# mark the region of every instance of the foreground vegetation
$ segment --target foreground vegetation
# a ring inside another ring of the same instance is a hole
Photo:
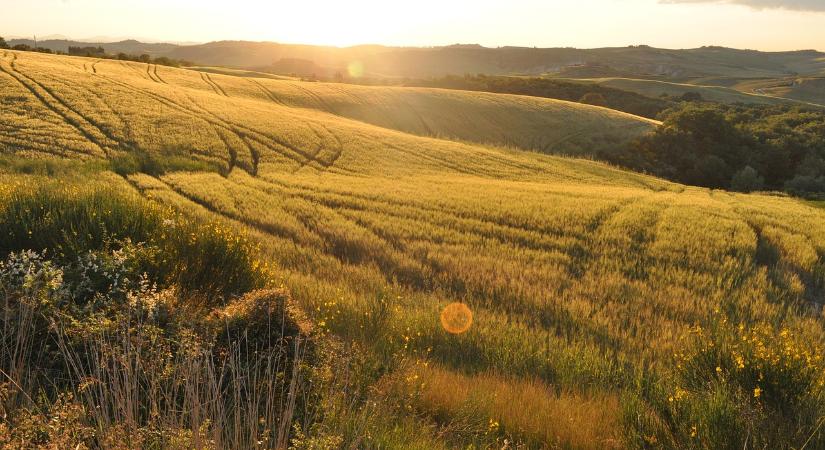
[[[3,313],[1,327],[0,448],[253,448],[265,441],[267,447],[281,448],[287,444],[294,418],[301,424],[297,400],[303,376],[300,366],[308,358],[306,337],[294,319],[288,295],[282,290],[250,291],[271,285],[269,269],[256,260],[255,246],[223,225],[197,222],[138,197],[111,173],[98,182],[86,180],[55,181],[36,177],[3,177],[0,211],[3,232],[0,240]]]
[[[12,439],[57,417],[79,417],[70,430],[94,429],[93,445],[107,446],[117,423],[144,441],[222,447],[369,448],[822,448],[825,444],[825,333],[822,300],[825,289],[825,210],[783,196],[740,194],[677,184],[596,162],[411,135],[264,98],[256,81],[274,92],[296,92],[307,85],[293,81],[202,78],[196,72],[105,62],[79,74],[91,60],[19,54],[1,62],[4,110],[1,219],[6,264],[20,266],[20,252],[63,272],[62,286],[84,285],[89,251],[100,261],[128,253],[128,280],[146,278],[163,293],[151,315],[137,292],[114,293],[109,282],[38,308],[32,316],[65,318],[66,327],[39,327],[48,338],[24,341],[57,346],[48,360],[34,349],[24,361],[53,361],[55,365],[11,377],[16,380],[46,380],[16,391],[46,393],[19,399],[3,430]],[[139,398],[118,391],[124,372],[111,363],[112,378],[89,377],[87,359],[96,345],[123,352],[123,334],[135,327],[165,354],[129,365],[150,402],[96,414],[89,398]],[[280,334],[288,298],[302,314],[287,314],[289,345],[257,343],[284,357],[249,357],[248,346],[235,351],[230,343],[269,337],[258,318],[275,320]],[[444,330],[440,313],[456,302],[472,312],[472,323],[463,334]],[[311,323],[311,343],[294,378],[295,345],[307,332]],[[17,315],[29,291],[14,287],[5,310]],[[227,417],[233,402],[243,402],[242,417]],[[57,179],[55,185],[33,189],[44,182],[41,173]],[[172,370],[163,372],[143,361],[160,361]],[[53,442],[51,431],[38,431],[40,442]],[[476,97],[479,102],[500,100],[490,93]],[[229,385],[211,381],[221,373]],[[180,411],[204,411],[196,418]],[[248,293],[263,287],[268,295]]]

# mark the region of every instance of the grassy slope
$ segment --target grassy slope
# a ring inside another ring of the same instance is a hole
[[[785,98],[807,103],[825,106],[825,78],[817,77],[802,77],[798,78],[787,78],[768,80],[743,80],[735,85],[736,89],[746,92],[755,92],[764,95]]]
[[[223,159],[251,169],[257,159],[266,164],[326,167],[339,157],[346,159],[361,153],[384,152],[380,147],[354,148],[348,136],[370,136],[369,142],[396,141],[409,150],[419,146],[416,139],[348,120],[339,120],[331,113],[415,134],[456,137],[463,140],[541,150],[548,153],[578,154],[641,134],[654,127],[652,121],[605,109],[546,99],[434,90],[354,87],[238,77],[112,61],[5,52],[0,79],[3,87],[4,123],[14,122],[16,117],[24,117],[28,123],[24,132],[12,127],[0,142],[34,150],[95,154],[137,148],[150,152],[166,151],[191,152],[214,161]],[[440,142],[431,147],[451,149],[455,144]],[[160,113],[168,119],[155,120]]]
[[[399,392],[406,408],[419,412],[419,421],[458,424],[438,436],[468,443],[490,431],[493,419],[514,436],[535,446],[620,447],[619,396],[635,382],[636,371],[668,368],[693,326],[713,324],[720,309],[745,322],[781,323],[803,331],[810,342],[825,342],[820,318],[788,311],[784,306],[815,296],[825,253],[825,212],[783,197],[732,194],[680,186],[592,162],[474,146],[391,131],[310,109],[276,105],[309,88],[320,104],[336,100],[335,86],[287,84],[271,102],[254,98],[262,89],[252,81],[154,67],[20,54],[12,67],[10,54],[2,61],[0,141],[5,149],[20,147],[36,153],[52,153],[64,148],[82,158],[138,148],[157,153],[175,147],[234,166],[229,174],[178,172],[161,176],[131,175],[128,180],[144,194],[201,214],[219,214],[250,228],[281,269],[285,283],[319,325],[381,354],[402,354],[433,363],[413,376],[387,376],[375,387],[378,401]],[[451,301],[467,302],[476,316],[470,332],[456,336],[445,333],[437,322],[440,309]],[[398,102],[402,96],[385,95],[386,102]]]
[[[699,92],[705,100],[722,103],[771,104],[795,104],[796,102],[790,99],[777,98],[764,95],[750,94],[728,87],[667,82],[663,81],[621,78],[605,78],[592,80],[600,85],[634,92],[651,97],[658,97],[664,94],[672,96],[680,96],[689,92]]]

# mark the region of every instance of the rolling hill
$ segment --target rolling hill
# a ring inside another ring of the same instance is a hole
[[[392,448],[493,447],[507,439],[531,448],[689,447],[699,434],[703,447],[799,447],[812,435],[820,446],[825,436],[811,432],[822,412],[825,337],[821,302],[825,277],[825,211],[784,196],[738,194],[679,185],[592,161],[442,139],[438,136],[565,153],[586,151],[588,142],[603,143],[615,131],[642,133],[652,122],[595,107],[523,97],[440,90],[371,88],[230,76],[122,62],[5,51],[0,61],[0,150],[16,162],[0,166],[11,180],[59,158],[110,162],[99,169],[114,189],[133,192],[191,215],[217,218],[248,232],[322,336],[338,339],[345,349],[328,377],[344,379],[317,420],[341,445]],[[441,325],[445,305],[462,301],[473,313],[468,331],[454,334]]]
[[[172,151],[197,154],[202,159],[230,166],[240,165],[254,171],[258,164],[292,164],[322,167],[340,158],[355,157],[355,142],[346,141],[348,134],[370,135],[376,143],[391,139],[387,130],[340,118],[344,117],[422,135],[455,137],[469,141],[526,148],[551,153],[581,154],[637,136],[655,126],[653,121],[607,109],[548,99],[451,91],[352,86],[226,76],[125,62],[7,52],[3,60],[6,123],[26,114],[27,107],[40,111],[22,134],[19,129],[3,136],[3,145],[50,152],[51,138],[60,141],[63,152],[97,155],[139,149],[148,153]],[[416,141],[408,136],[398,138],[412,149]],[[366,154],[382,149],[360,148],[358,152]],[[453,145],[438,141],[432,146],[438,148]],[[158,113],[167,118],[162,124],[156,118]],[[271,131],[281,130],[276,138]]]
[[[265,69],[273,67],[283,73],[291,68],[299,75],[308,76],[331,77],[337,72],[346,73],[350,62],[363,63],[365,75],[377,77],[433,77],[481,73],[491,75],[541,75],[559,73],[568,77],[597,77],[614,76],[668,79],[675,81],[706,77],[751,78],[780,78],[792,75],[825,75],[825,54],[812,50],[777,52],[765,52],[717,47],[704,47],[693,49],[661,49],[643,45],[637,46],[587,49],[506,47],[488,48],[477,45],[457,45],[425,48],[364,45],[343,48],[268,42],[224,41],[193,45],[147,44],[132,40],[109,43],[92,43],[62,40],[38,41],[39,46],[65,52],[69,46],[101,45],[109,52],[143,53],[191,61],[204,65],[249,69]],[[10,40],[11,45],[21,44],[34,45],[32,40]],[[589,70],[595,73],[586,76]]]
[[[775,97],[753,93],[746,93],[730,87],[702,85],[652,80],[621,78],[598,78],[587,80],[604,86],[634,92],[651,97],[659,97],[663,95],[678,97],[690,92],[699,93],[704,100],[721,103],[763,104],[767,105],[776,104],[801,104],[791,99]]]

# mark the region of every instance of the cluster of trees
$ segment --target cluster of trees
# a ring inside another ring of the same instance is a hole
[[[663,123],[654,133],[639,139],[628,146],[614,153],[599,155],[605,159],[618,164],[688,184],[747,192],[759,190],[784,190],[795,195],[806,196],[825,196],[825,112],[793,106],[729,105],[693,102],[678,104],[661,115]]]
[[[407,86],[444,88],[535,96],[565,100],[602,106],[653,119],[681,99],[658,99],[623,90],[601,86],[592,83],[540,78],[534,78],[499,76],[480,75],[448,76],[423,80],[410,80],[404,83]]]
[[[97,47],[90,46],[84,47],[68,46],[68,54],[76,56],[101,56],[105,55],[105,49],[99,46]]]
[[[22,44],[18,44],[12,47],[8,43],[3,37],[0,37],[0,49],[10,49],[22,51],[31,51],[43,53],[47,53],[51,54],[55,52],[50,49],[41,47],[32,47],[28,45]]]
[[[73,56],[95,57],[105,59],[113,59],[155,64],[174,67],[189,66],[195,65],[193,62],[165,57],[152,58],[149,54],[131,55],[124,53],[119,53],[115,55],[107,54],[104,48],[99,46],[96,47],[92,46],[83,47],[75,46],[70,46],[67,53],[52,50],[47,48],[39,47],[34,47],[24,44],[20,44],[10,47],[4,39],[0,36],[0,49],[10,49],[24,51],[30,51],[53,54],[65,54]]]

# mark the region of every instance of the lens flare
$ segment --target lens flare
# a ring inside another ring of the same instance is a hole
[[[364,64],[359,61],[353,61],[348,64],[347,69],[348,73],[351,78],[358,78],[364,75]]]
[[[469,307],[462,303],[456,302],[447,305],[441,313],[440,318],[443,328],[448,332],[454,334],[460,334],[466,332],[472,324],[473,320],[473,315]]]

